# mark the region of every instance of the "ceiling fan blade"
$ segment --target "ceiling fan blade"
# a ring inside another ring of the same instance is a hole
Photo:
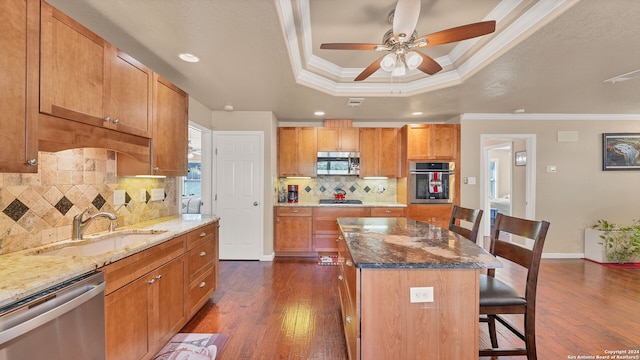
[[[393,17],[393,34],[397,41],[402,43],[408,41],[413,33],[416,27],[420,13],[421,0],[398,0]]]
[[[419,43],[422,41],[426,40],[427,42],[426,46],[433,46],[445,44],[464,40],[492,33],[495,31],[496,21],[486,21],[484,22],[474,23],[452,28],[427,35],[415,40],[414,43]]]
[[[384,56],[378,59],[371,64],[360,73],[354,80],[355,81],[361,81],[366,79],[380,68],[380,64]]]
[[[320,49],[346,50],[374,50],[381,45],[377,44],[357,43],[324,43],[320,45]]]
[[[414,51],[417,53],[421,56],[423,60],[422,63],[416,68],[423,72],[430,75],[433,75],[441,70],[442,70],[442,68],[440,64],[430,57],[418,51]]]

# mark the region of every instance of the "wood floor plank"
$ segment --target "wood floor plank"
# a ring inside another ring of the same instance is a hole
[[[181,331],[186,332],[205,332],[230,334],[230,338],[218,356],[219,360],[246,359],[295,359],[340,360],[347,359],[346,348],[342,327],[337,286],[338,266],[318,266],[313,259],[277,259],[272,262],[240,261],[220,261],[220,286],[208,302]],[[543,259],[539,277],[536,327],[538,359],[566,359],[572,355],[592,356],[603,355],[605,350],[640,349],[640,270],[613,269],[582,260]],[[514,276],[519,270],[514,265],[505,263],[505,272],[497,274],[499,278],[516,286],[522,286]],[[498,338],[501,345],[520,346],[522,342],[499,325]],[[485,324],[480,324],[480,347],[490,346]],[[502,357],[497,359],[524,359],[524,357]],[[515,323],[521,326],[522,321],[516,318]]]

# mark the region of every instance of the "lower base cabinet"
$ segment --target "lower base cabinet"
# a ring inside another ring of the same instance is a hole
[[[105,292],[106,351],[108,360],[150,359],[164,346],[208,300],[218,286],[218,231],[216,223],[205,226],[108,265],[100,269],[104,274],[107,286]]]

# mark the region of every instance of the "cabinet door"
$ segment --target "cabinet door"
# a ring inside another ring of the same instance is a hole
[[[339,132],[340,134],[339,138],[340,142],[340,151],[356,152],[359,151],[359,128],[339,128]]]
[[[150,328],[150,346],[152,349],[158,349],[178,331],[184,323],[186,318],[186,306],[189,306],[185,300],[185,264],[184,255],[164,265],[153,272],[150,280],[155,282],[151,285],[153,302]]]
[[[379,166],[378,164],[379,170],[378,172],[379,176],[383,176],[391,178],[396,178],[400,176],[399,161],[398,130],[397,128],[378,128],[379,135],[378,152]],[[362,149],[361,151],[361,158],[362,156]]]
[[[379,165],[380,162],[378,158],[378,145],[379,134],[378,129],[372,128],[360,128],[360,172],[359,177],[378,176],[380,172]]]
[[[106,359],[140,359],[149,352],[148,343],[150,291],[148,282],[146,278],[142,278],[106,296],[105,301],[106,345]]]
[[[316,128],[309,127],[298,128],[298,170],[299,176],[303,176],[316,177],[317,165],[317,137]]]
[[[340,149],[339,128],[317,128],[317,151],[339,151]]]
[[[298,135],[297,128],[293,127],[278,127],[278,173],[280,177],[295,176],[298,174]]]
[[[149,138],[152,134],[151,118],[152,96],[153,72],[147,67],[113,46],[109,46],[109,58],[111,59],[110,80],[107,84],[108,109],[105,113],[111,120],[107,125],[119,131]]]
[[[4,150],[0,152],[0,172],[37,172],[37,104],[38,65],[39,44],[38,40],[39,24],[39,1],[5,0],[0,3],[0,48],[2,52],[0,59],[0,100],[0,141],[3,145]]]
[[[308,252],[312,250],[312,217],[310,216],[305,217],[295,216],[277,216],[275,219],[275,239],[274,250],[277,252]]]
[[[159,75],[154,74],[153,127],[152,151],[153,165],[152,171],[154,175],[179,176],[186,176],[187,172],[188,123],[188,95],[183,91]]]
[[[443,124],[435,124],[432,129],[432,139],[431,158],[438,159],[457,159],[458,157],[459,125]]]
[[[428,159],[431,153],[431,126],[427,124],[421,124],[419,125],[408,125],[407,140],[407,157],[410,159]]]
[[[97,126],[103,126],[103,116],[105,93],[105,68],[109,66],[105,48],[107,44],[104,40],[47,3],[42,1],[41,10],[40,105],[40,112]]]

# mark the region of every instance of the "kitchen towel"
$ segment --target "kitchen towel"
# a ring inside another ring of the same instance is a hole
[[[182,359],[186,358],[193,359],[214,360],[228,339],[230,335],[222,334],[186,333],[178,333],[163,347],[153,359],[156,360],[167,360]]]

